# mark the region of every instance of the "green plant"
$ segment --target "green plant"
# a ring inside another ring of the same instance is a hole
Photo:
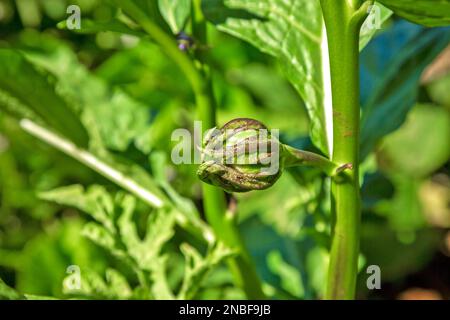
[[[419,203],[409,210],[402,210],[449,158],[445,145],[438,145],[412,165],[395,151],[400,145],[409,151],[408,134],[436,122],[436,133],[421,136],[425,143],[448,129],[448,111],[432,111],[431,104],[416,106],[411,114],[424,113],[423,123],[403,124],[418,99],[417,89],[423,71],[450,42],[450,34],[446,28],[414,29],[380,69],[370,70],[376,82],[365,96],[360,93],[360,53],[376,34],[373,18],[383,25],[394,14],[413,22],[431,27],[449,24],[450,1],[434,0],[397,1],[329,0],[110,0],[105,3],[96,2],[84,12],[100,8],[89,18],[83,16],[81,30],[67,30],[65,21],[58,23],[58,37],[38,30],[21,31],[0,44],[0,159],[1,195],[5,200],[0,211],[15,217],[16,206],[32,212],[33,230],[39,235],[41,221],[62,221],[57,233],[36,238],[23,254],[6,248],[0,258],[0,265],[22,272],[17,291],[32,290],[31,294],[19,293],[0,281],[0,296],[15,299],[34,299],[42,296],[119,299],[268,298],[299,298],[354,299],[357,288],[357,276],[366,255],[360,254],[360,242],[387,228],[369,221],[361,226],[361,210],[383,217],[404,242],[425,225]],[[180,127],[192,128],[193,120],[200,120],[205,130],[226,123],[218,132],[193,146],[202,151],[202,163],[198,166],[170,164],[171,132]],[[34,280],[28,271],[18,268],[43,251],[54,260],[42,262],[41,271],[54,262],[50,284]],[[65,275],[65,266],[74,261],[81,266],[83,276],[80,287],[72,287],[73,275]],[[71,221],[54,215],[69,206],[83,212]],[[75,249],[63,240],[81,234],[90,241]],[[45,14],[59,21],[65,18],[49,5],[31,17]],[[43,173],[24,183],[17,167]],[[28,202],[16,200],[14,190],[32,189]],[[258,132],[267,129],[263,122],[281,131],[280,137]],[[15,148],[2,154],[2,132]],[[427,248],[437,246],[434,236],[421,235]],[[432,101],[449,101],[429,86]],[[33,27],[33,20],[21,10],[22,24]],[[218,31],[249,43],[271,59]],[[37,152],[28,146],[35,144],[24,132],[40,141]],[[274,157],[279,166],[272,172],[267,159]],[[395,194],[384,194],[390,184],[395,184]],[[100,256],[98,266],[90,262],[90,256]],[[308,136],[310,143],[299,143],[298,136]],[[401,210],[411,212],[406,218],[394,214]],[[94,54],[90,44],[95,40],[100,44]],[[68,158],[55,154],[47,146],[63,152]]]

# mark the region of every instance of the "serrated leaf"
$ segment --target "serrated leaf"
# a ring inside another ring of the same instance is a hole
[[[119,203],[122,212],[117,222],[120,234],[121,240],[128,249],[128,253],[139,267],[144,270],[151,271],[155,268],[156,259],[159,255],[163,246],[168,240],[172,238],[174,231],[175,215],[173,211],[168,211],[160,210],[150,215],[148,219],[147,230],[144,238],[142,241],[137,232],[136,226],[132,219],[132,215],[134,210],[135,202],[134,198],[130,196],[124,196]]]
[[[164,31],[169,33],[170,29],[168,25],[161,14],[158,5],[158,1],[154,0],[133,0],[129,1],[115,0],[109,0],[109,2],[114,3],[117,7],[124,8],[133,8],[133,10],[137,9],[141,12],[138,14],[144,15],[159,26]]]
[[[205,257],[204,257],[194,248],[187,243],[183,243],[180,248],[186,259],[184,277],[182,286],[177,296],[178,299],[193,299],[196,293],[199,289],[204,279],[211,270],[226,258],[231,256],[233,252],[220,242],[209,249]]]
[[[79,146],[87,146],[88,142],[88,136],[86,131],[78,116],[75,113],[67,104],[65,100],[58,95],[55,91],[54,85],[49,82],[48,78],[40,73],[17,51],[9,49],[0,49],[0,89],[21,103],[21,105],[28,107],[48,125],[70,139]]]
[[[382,4],[394,11],[394,13],[412,22],[431,27],[436,26],[450,25],[450,0],[377,0]]]
[[[72,206],[90,214],[93,218],[102,224],[112,233],[114,229],[113,224],[113,215],[114,205],[113,200],[104,188],[104,187],[95,185],[90,187],[86,190],[80,185],[71,185],[73,186],[62,187],[49,191],[39,193],[39,197],[42,199],[64,205]]]

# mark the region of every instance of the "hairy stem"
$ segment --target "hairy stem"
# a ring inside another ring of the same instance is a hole
[[[331,190],[332,196],[332,211],[335,222],[333,227],[329,270],[325,299],[353,299],[355,294],[357,271],[357,263],[359,251],[360,215],[360,195],[358,179],[359,159],[359,130],[360,117],[359,94],[359,77],[358,73],[359,61],[359,32],[367,12],[366,3],[359,7],[361,1],[350,1],[320,0],[326,25],[330,58],[333,110],[333,132],[334,136],[332,161],[339,164],[351,163],[354,170],[342,172],[338,178],[333,179]]]
[[[244,244],[238,229],[232,212],[227,212],[226,200],[224,192],[219,188],[204,183],[202,184],[203,196],[203,204],[206,218],[215,232],[216,236],[237,253],[234,257],[228,259],[228,264],[237,285],[243,289],[249,299],[263,299],[264,295],[262,291],[261,284],[252,260]],[[196,92],[197,116],[202,122],[202,126],[207,129],[216,127],[216,103],[213,92],[211,76],[204,50],[197,48],[195,55],[197,68],[202,78],[203,86],[201,92]],[[207,36],[206,23],[201,8],[201,0],[193,0],[192,5],[192,26],[194,39],[202,48],[207,42]]]

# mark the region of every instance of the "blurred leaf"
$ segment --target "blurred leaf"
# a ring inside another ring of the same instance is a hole
[[[394,193],[394,187],[391,181],[384,175],[381,172],[377,171],[376,172],[367,174],[364,175],[364,181],[361,188],[361,194],[362,198],[363,210],[368,210],[372,208],[380,201],[384,199],[388,199],[392,197]]]
[[[202,282],[209,272],[213,268],[223,261],[225,258],[229,257],[234,253],[220,242],[213,247],[209,249],[205,257],[202,257],[200,253],[194,248],[186,243],[182,244],[180,248],[186,260],[185,269],[185,274],[182,285],[177,297],[179,299],[192,299],[201,286]]]
[[[448,110],[450,110],[450,90],[447,89],[450,87],[450,74],[447,75],[434,81],[427,85],[427,89],[428,93],[433,101],[440,105],[447,107]]]
[[[41,295],[57,297],[63,297],[62,288],[61,284],[66,274],[67,267],[71,265],[76,265],[83,269],[89,267],[97,271],[104,270],[106,261],[103,253],[96,248],[92,243],[81,237],[82,220],[75,218],[65,218],[55,223],[45,232],[40,233],[39,235],[29,241],[25,247],[19,253],[17,257],[16,270],[16,288],[19,292],[23,292],[33,295]]]
[[[82,34],[89,34],[103,32],[107,31],[131,35],[139,37],[145,37],[146,34],[138,30],[133,29],[124,23],[116,19],[112,19],[107,21],[101,21],[91,20],[83,17],[82,23],[82,27],[79,29],[74,29],[70,31]],[[67,29],[66,20],[64,20],[57,24],[58,28],[63,29]]]
[[[450,17],[448,13],[450,12],[450,0],[377,0],[382,4],[394,11],[394,13],[406,19],[429,27],[449,25],[450,23]]]
[[[157,267],[156,258],[160,255],[162,248],[168,240],[172,238],[175,219],[173,211],[167,211],[161,210],[149,215],[145,237],[141,240],[137,232],[136,226],[132,218],[135,205],[135,199],[129,196],[125,196],[122,200],[120,205],[122,210],[120,217],[117,222],[121,240],[128,250],[128,253],[140,269],[151,271]]]
[[[131,98],[121,90],[110,87],[101,79],[91,74],[78,60],[75,54],[63,42],[47,36],[33,33],[23,33],[20,41],[27,58],[40,67],[45,69],[56,77],[59,92],[83,111],[83,121],[90,134],[92,140],[96,138],[95,131],[98,130],[105,145],[114,150],[123,151],[132,143],[134,138],[146,129],[150,116],[147,107]]]
[[[450,156],[450,147],[448,143],[448,137],[450,137],[450,114],[448,110],[430,105],[418,105],[409,113],[406,121],[401,128],[385,138],[380,151],[383,163],[383,167],[390,172],[402,173],[412,177],[425,177],[437,170],[449,160]]]
[[[191,0],[158,0],[158,4],[162,15],[172,30],[173,34],[177,34],[183,30],[188,18],[189,18],[191,6]]]
[[[85,270],[81,270],[80,278],[81,282],[79,288],[74,288],[70,282],[70,275],[63,280],[63,292],[68,295],[88,297],[96,299],[130,299],[133,293],[125,277],[115,269],[106,269],[106,281],[98,274],[94,271],[87,269]]]
[[[107,0],[113,3],[120,8],[129,8],[137,9],[150,20],[155,23],[166,32],[169,33],[170,29],[168,25],[161,14],[158,4],[158,1],[154,0],[133,0],[129,1],[115,0]]]
[[[62,205],[75,207],[83,211],[91,214],[93,218],[105,226],[108,230],[112,232],[114,227],[112,222],[113,216],[114,205],[113,201],[104,188],[100,186],[92,186],[85,192],[84,188],[80,185],[71,185],[73,186],[61,187],[50,191],[38,193],[40,198],[48,201],[52,201]]]
[[[319,192],[319,187],[318,180],[304,185],[298,185],[293,178],[288,175],[284,175],[279,180],[270,190],[264,190],[260,192],[238,195],[238,209],[240,221],[243,221],[256,214],[268,225],[272,226],[276,231],[283,235],[295,238],[299,237],[307,221],[308,214],[314,213],[317,208],[317,199]],[[273,208],[268,211],[267,208]]]
[[[367,265],[375,264],[381,268],[383,282],[384,281],[388,282],[403,279],[409,275],[422,269],[432,258],[435,253],[441,235],[436,230],[426,229],[418,232],[412,243],[403,243],[398,240],[397,234],[390,229],[384,222],[377,222],[365,221],[362,226],[361,235],[361,250],[367,258]]]
[[[327,280],[329,260],[329,254],[327,250],[320,247],[316,247],[308,252],[306,263],[307,273],[310,280],[310,284],[318,294],[318,297],[324,297],[325,291]]]
[[[421,186],[419,192],[420,199],[422,203],[424,214],[430,225],[442,228],[450,228],[450,206],[447,205],[450,203],[450,178],[444,174],[439,174],[424,182]]]
[[[415,232],[425,226],[426,224],[425,218],[422,209],[422,205],[419,198],[419,189],[422,182],[419,180],[415,180],[406,176],[397,175],[390,177],[395,186],[395,192],[392,199],[380,201],[376,206],[375,211],[380,214],[386,216],[392,229],[397,232],[399,236],[405,242],[409,242],[415,238]]]
[[[283,289],[292,295],[301,299],[304,295],[304,290],[300,273],[296,268],[290,265],[284,261],[279,251],[273,251],[268,254],[267,261],[268,265],[272,272],[280,277],[281,281],[281,285]]]
[[[303,100],[309,115],[311,138],[313,142],[323,153],[328,154],[332,141],[331,86],[329,73],[328,52],[325,40],[325,30],[319,1],[301,0],[294,1],[268,0],[253,0],[249,1],[237,0],[212,0],[203,2],[204,13],[207,18],[217,25],[218,29],[249,42],[262,51],[279,59],[288,78],[297,90]],[[376,31],[366,22],[361,38],[361,48],[369,41]],[[381,23],[389,17],[389,10],[377,5],[381,12]]]
[[[22,104],[28,107],[43,120],[49,125],[73,141],[78,145],[83,146],[87,146],[88,140],[87,132],[76,114],[55,91],[54,87],[48,80],[48,78],[38,72],[19,52],[8,49],[0,49],[0,72],[2,76],[0,79],[0,90],[4,91]]]
[[[1,278],[0,280],[0,300],[5,300],[3,299],[12,300],[17,300],[22,298],[22,296],[17,292],[16,291],[5,284]]]
[[[362,158],[366,157],[382,137],[398,128],[404,121],[409,110],[415,104],[417,97],[417,89],[422,72],[445,47],[450,42],[450,32],[446,29],[424,29],[412,32],[404,28],[404,24],[397,24],[392,32],[383,34],[364,51],[362,61],[373,64],[374,54],[378,53],[379,47],[383,48],[385,42],[389,43],[390,48],[385,48],[387,55],[392,54],[392,59],[386,59],[386,56],[379,55],[375,58],[377,69],[372,68],[370,76],[378,80],[370,90],[368,96],[363,99],[361,142],[361,152]],[[401,37],[401,41],[395,42],[391,41]]]

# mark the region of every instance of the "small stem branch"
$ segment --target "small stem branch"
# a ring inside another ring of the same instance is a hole
[[[351,169],[353,165],[349,164],[339,165],[322,156],[315,153],[301,150],[283,144],[282,147],[284,150],[283,154],[284,158],[284,167],[286,168],[298,166],[311,166],[319,169],[329,176],[333,177],[347,169]]]
[[[355,294],[357,271],[357,263],[359,252],[360,206],[360,198],[358,178],[359,164],[359,127],[360,117],[359,94],[359,36],[360,28],[367,14],[361,6],[362,1],[348,1],[320,0],[327,30],[328,42],[329,47],[333,102],[333,162],[341,164],[349,163],[353,164],[353,170],[344,172],[339,175],[339,179],[333,179],[331,188],[332,196],[332,212],[335,222],[332,233],[332,240],[330,254],[330,261],[326,294],[325,299],[353,299]]]

